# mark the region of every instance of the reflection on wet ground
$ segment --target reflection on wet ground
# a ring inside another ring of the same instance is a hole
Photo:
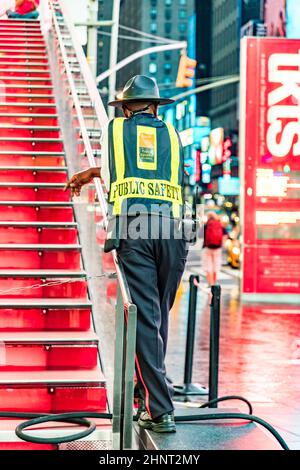
[[[242,304],[239,299],[238,272],[223,267],[220,279],[222,288],[219,384],[219,395],[241,395],[250,400],[254,407],[254,414],[269,421],[282,435],[292,449],[300,449],[300,306],[290,305],[264,305]],[[167,370],[174,383],[182,383],[183,379],[189,288],[188,278],[191,273],[202,274],[194,255],[188,264],[182,285],[170,318],[169,346],[167,360]],[[203,286],[198,290],[197,321],[194,358],[193,382],[208,386],[209,334],[209,295],[205,285],[204,277],[200,275]],[[243,404],[232,402],[220,406],[237,406],[244,411]],[[205,401],[205,396],[197,401]]]

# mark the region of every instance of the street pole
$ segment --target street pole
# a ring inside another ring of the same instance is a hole
[[[97,21],[78,21],[74,22],[74,26],[79,27],[81,26],[90,27],[96,28],[101,27],[111,27],[113,23],[111,20],[107,20],[99,21],[95,20]]]
[[[97,77],[96,82],[99,83],[109,77],[113,75],[115,76],[115,72],[116,72],[130,63],[139,58],[154,52],[161,52],[169,50],[184,49],[187,44],[185,40],[180,42],[150,47],[134,53],[127,57],[104,72]],[[115,89],[114,92],[115,94]]]
[[[241,76],[237,75],[229,78],[224,79],[215,81],[215,82],[200,86],[201,87],[194,88],[191,90],[186,91],[179,94],[171,97],[175,102],[184,98],[188,96],[206,91],[212,89],[228,85],[235,83],[237,83],[240,81],[240,77]]]
[[[111,31],[110,56],[110,68],[112,71],[117,63],[118,53],[118,38],[119,26],[120,4],[120,0],[113,0],[113,6],[112,19],[113,23]],[[116,90],[116,74],[114,70],[109,77],[109,92],[108,96],[110,101],[114,99]],[[109,119],[113,119],[115,115],[115,107],[109,107],[108,113]]]
[[[87,30],[88,37],[87,48],[87,60],[90,66],[92,73],[93,77],[97,77],[97,49],[98,45],[97,44],[97,28],[92,27],[88,27]],[[89,22],[93,23],[98,20],[98,0],[89,0]]]

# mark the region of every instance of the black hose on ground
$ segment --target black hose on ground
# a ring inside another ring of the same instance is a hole
[[[289,450],[289,447],[281,436],[272,425],[271,425],[257,416],[240,413],[223,413],[215,414],[212,414],[181,416],[175,417],[175,421],[179,422],[190,421],[218,420],[231,419],[240,419],[248,421],[255,422],[266,428],[275,438],[279,443],[284,450]]]
[[[0,412],[0,418],[12,418],[29,420],[18,425],[15,431],[17,436],[21,439],[25,441],[41,444],[59,444],[73,441],[89,436],[96,428],[96,424],[88,420],[87,418],[107,419],[112,420],[112,413],[84,412],[75,412],[56,414],[27,413],[11,412]],[[284,450],[289,450],[288,446],[284,440],[274,427],[260,418],[252,414],[253,411],[251,403],[246,399],[240,396],[232,395],[214,399],[203,404],[198,408],[204,408],[219,402],[227,400],[240,400],[246,403],[249,408],[249,414],[241,413],[216,413],[197,415],[175,416],[175,422],[188,422],[212,420],[240,419],[257,423],[267,429],[275,438]],[[62,422],[76,424],[86,427],[86,429],[77,433],[61,437],[46,438],[38,437],[26,434],[24,430],[32,426],[47,422]],[[137,422],[137,417],[133,415],[133,420]]]
[[[242,401],[247,404],[247,405],[249,409],[248,414],[251,415],[252,415],[253,411],[253,408],[251,404],[248,400],[241,396],[235,395],[228,395],[230,396],[225,396],[208,401],[199,406],[199,408],[205,408],[220,402],[228,400],[237,400]]]

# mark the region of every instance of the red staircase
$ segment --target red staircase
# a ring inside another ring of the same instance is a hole
[[[73,207],[69,192],[62,192],[67,176],[67,165],[64,152],[64,143],[61,136],[46,49],[39,22],[4,20],[0,22],[0,376],[0,411],[24,411],[50,413],[73,411],[104,411],[106,407],[105,381],[99,365],[98,342],[91,319],[91,303],[88,293]],[[0,420],[0,449],[40,448],[11,438],[13,431],[12,422]]]

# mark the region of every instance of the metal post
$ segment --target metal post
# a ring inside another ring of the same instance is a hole
[[[219,361],[219,350],[220,328],[220,307],[221,289],[220,285],[214,285],[211,289],[212,295],[210,307],[210,347],[209,370],[209,401],[218,398],[218,383]],[[209,407],[213,408],[217,408],[217,403]]]
[[[118,53],[118,38],[119,26],[120,4],[120,0],[113,0],[113,6],[112,19],[113,23],[111,31],[110,54],[110,62],[109,69],[113,68],[117,63]],[[115,72],[110,75],[109,82],[109,101],[113,100],[115,95],[116,89],[116,74]],[[115,115],[115,108],[110,106],[109,111],[109,119],[113,119]]]
[[[114,371],[113,400],[113,414],[112,429],[113,449],[117,450],[121,450],[121,436],[123,428],[122,409],[122,393],[123,371],[124,349],[124,310],[122,297],[120,289],[119,287],[118,289],[116,311],[116,331],[115,348]]]
[[[93,27],[88,27],[87,30],[88,39],[87,44],[87,60],[90,66],[92,73],[93,77],[97,77],[97,28]],[[98,0],[89,0],[89,18],[90,22],[95,22],[98,18]]]
[[[197,293],[198,289],[195,281],[199,284],[199,276],[191,275],[189,279],[190,289],[189,303],[188,318],[187,332],[186,343],[185,366],[184,371],[184,384],[188,385],[192,383],[193,359],[194,350],[195,330],[196,319],[197,297]]]
[[[174,389],[176,395],[207,395],[208,393],[207,389],[197,384],[192,384],[193,362],[194,347],[195,337],[196,317],[197,301],[197,295],[199,279],[199,275],[191,275],[189,279],[190,289],[189,303],[188,318],[187,333],[186,342],[185,361],[184,376],[184,384],[181,386],[175,386]]]
[[[132,448],[132,435],[133,413],[134,387],[135,356],[136,340],[137,309],[135,305],[131,305],[128,309],[127,324],[126,353],[125,376],[124,399],[124,417],[123,440],[123,450],[128,450]]]

